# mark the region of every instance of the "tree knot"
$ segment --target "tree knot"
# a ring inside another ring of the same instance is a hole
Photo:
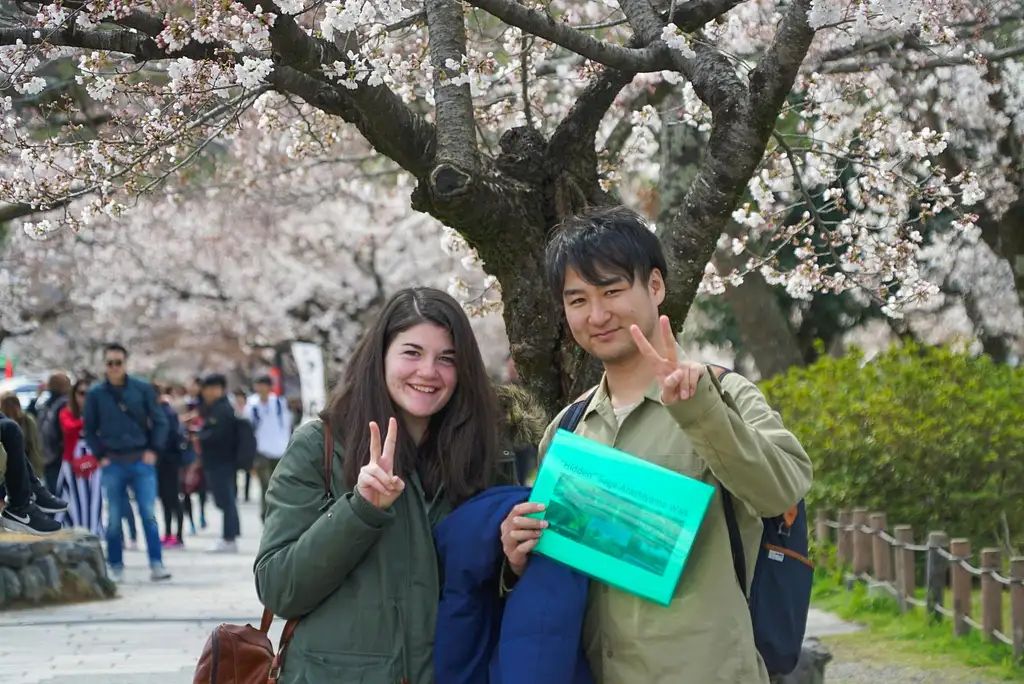
[[[468,173],[449,163],[439,163],[430,173],[430,185],[436,196],[442,199],[451,199],[467,194],[472,184],[472,178]]]

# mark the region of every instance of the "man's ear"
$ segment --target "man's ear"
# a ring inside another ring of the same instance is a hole
[[[663,275],[659,268],[654,268],[649,277],[648,288],[649,294],[654,300],[656,305],[661,305],[665,299],[666,293],[666,288]]]

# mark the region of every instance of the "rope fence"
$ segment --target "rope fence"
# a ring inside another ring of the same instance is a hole
[[[846,579],[865,583],[871,588],[885,590],[895,598],[902,613],[918,606],[924,609],[939,623],[945,617],[951,618],[954,636],[961,637],[973,630],[980,631],[987,640],[1011,646],[1015,661],[1024,662],[1024,556],[1010,559],[1008,577],[1002,574],[1002,551],[997,548],[982,548],[979,559],[980,567],[971,566],[972,551],[970,541],[962,538],[950,539],[944,531],[929,531],[925,544],[915,544],[911,525],[896,525],[891,536],[887,531],[886,513],[861,508],[838,510],[838,520],[829,520],[829,512],[820,508],[816,511],[815,536],[820,544],[835,544],[838,566],[851,569]],[[917,554],[923,554],[925,562],[925,600],[917,599],[916,574]],[[975,619],[973,605],[974,577],[980,578],[980,615]],[[1004,592],[1010,593],[1010,626],[1004,627]],[[947,606],[944,599],[948,589],[952,595],[952,606]]]

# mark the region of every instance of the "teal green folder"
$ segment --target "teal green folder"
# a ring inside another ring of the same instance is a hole
[[[533,516],[548,521],[535,550],[588,576],[662,605],[669,605],[714,493],[714,487],[618,450],[559,429],[547,449],[529,500],[545,504],[546,510]]]

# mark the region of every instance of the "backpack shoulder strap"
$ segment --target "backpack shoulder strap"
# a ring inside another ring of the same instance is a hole
[[[596,387],[583,397],[572,404],[569,407],[563,414],[558,427],[573,433],[582,419],[585,412],[596,391]]]
[[[732,495],[725,486],[721,485],[723,507],[727,525],[735,575],[745,598],[749,600],[747,593],[747,578],[745,553],[737,519]],[[716,364],[705,364],[716,376],[719,381],[725,376],[735,371]]]
[[[749,599],[747,592],[747,585],[745,553],[736,515],[733,497],[723,484],[720,488],[722,495],[722,500],[728,531],[731,551],[735,574],[740,587],[745,599]]]

